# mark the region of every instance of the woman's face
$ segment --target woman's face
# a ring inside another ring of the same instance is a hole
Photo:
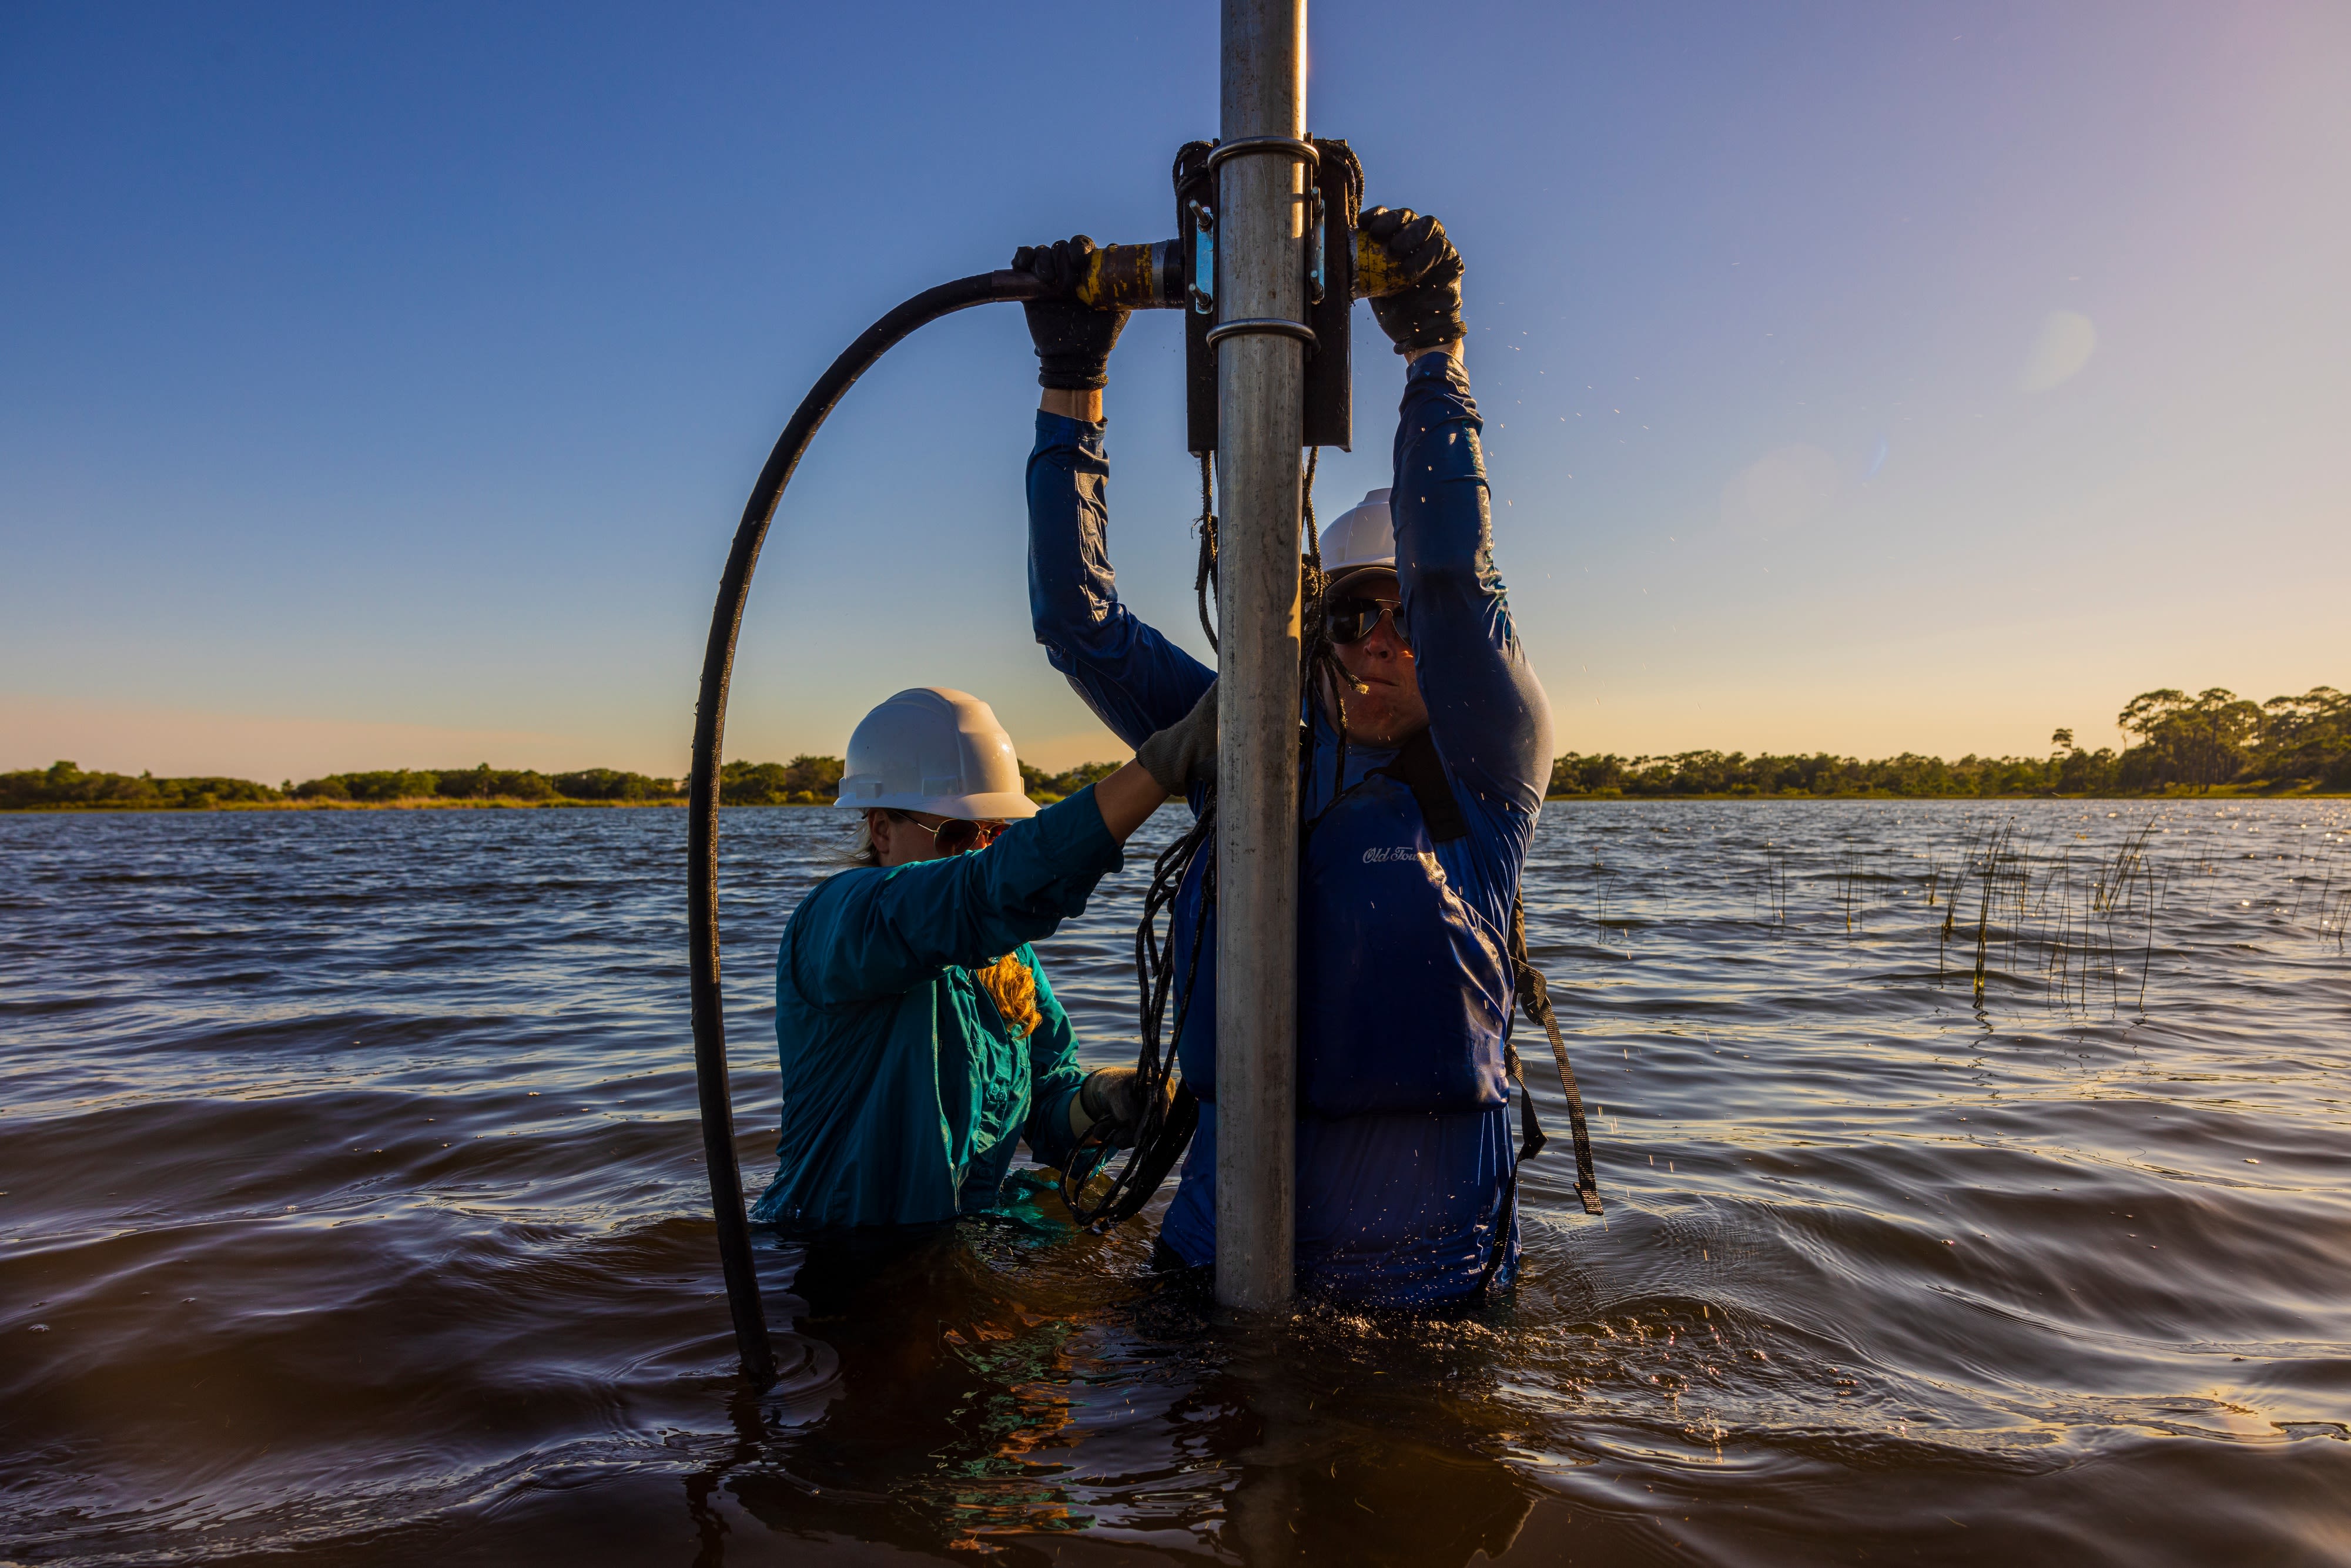
[[[880,866],[889,868],[925,860],[949,857],[986,844],[1006,824],[992,821],[961,824],[964,828],[977,827],[977,832],[942,831],[959,820],[925,812],[872,810],[866,813],[868,831]]]
[[[1381,617],[1369,635],[1355,643],[1336,645],[1340,664],[1368,690],[1341,692],[1350,737],[1372,747],[1395,745],[1427,725],[1429,715],[1418,684],[1415,655],[1397,625],[1395,612]],[[1350,589],[1349,594],[1392,603],[1400,597],[1393,575],[1374,574]]]

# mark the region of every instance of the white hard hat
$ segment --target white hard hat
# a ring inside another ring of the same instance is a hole
[[[1395,563],[1395,528],[1388,488],[1370,490],[1362,503],[1341,515],[1322,532],[1319,541],[1322,570],[1333,579],[1354,570],[1376,567],[1394,570]]]
[[[1013,744],[987,703],[959,690],[927,687],[903,690],[869,712],[850,738],[837,806],[862,809],[894,809],[969,820],[1029,818],[1038,811],[1024,791]]]

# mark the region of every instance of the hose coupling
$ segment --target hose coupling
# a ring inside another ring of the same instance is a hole
[[[1178,240],[1113,246],[1094,250],[1087,274],[1073,292],[1078,302],[1092,308],[1157,308],[1179,307],[1186,302],[1183,246]]]

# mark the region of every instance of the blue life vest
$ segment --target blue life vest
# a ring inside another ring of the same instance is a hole
[[[1489,1111],[1509,1103],[1503,1043],[1513,999],[1505,934],[1494,930],[1448,884],[1422,810],[1406,783],[1381,768],[1340,795],[1305,831],[1299,900],[1300,1101],[1305,1113],[1334,1119],[1376,1113]],[[1399,929],[1422,934],[1403,951],[1389,934]]]
[[[1416,793],[1407,779],[1424,748],[1427,767],[1437,760],[1425,729],[1388,766],[1371,769],[1308,824],[1303,836],[1299,898],[1299,1100],[1301,1114],[1332,1119],[1380,1113],[1487,1112],[1508,1104],[1507,1039],[1514,997],[1509,940],[1450,886],[1435,852],[1437,842],[1462,835],[1459,812],[1442,783]],[[1205,1008],[1188,1012],[1178,1048],[1185,1082],[1203,1103],[1216,1101],[1216,1035],[1214,1016]],[[1201,858],[1175,911],[1176,974],[1184,975],[1193,963],[1190,937],[1207,856]],[[1190,991],[1204,998],[1214,995],[1215,938],[1211,923]],[[1395,940],[1399,930],[1416,934],[1408,944]]]

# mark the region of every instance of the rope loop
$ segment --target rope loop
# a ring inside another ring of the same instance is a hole
[[[1217,578],[1217,520],[1214,513],[1212,487],[1213,453],[1200,453],[1201,507],[1198,518],[1199,553],[1195,586],[1201,625],[1213,653],[1220,653],[1217,629],[1208,609],[1212,591],[1220,587]]]

